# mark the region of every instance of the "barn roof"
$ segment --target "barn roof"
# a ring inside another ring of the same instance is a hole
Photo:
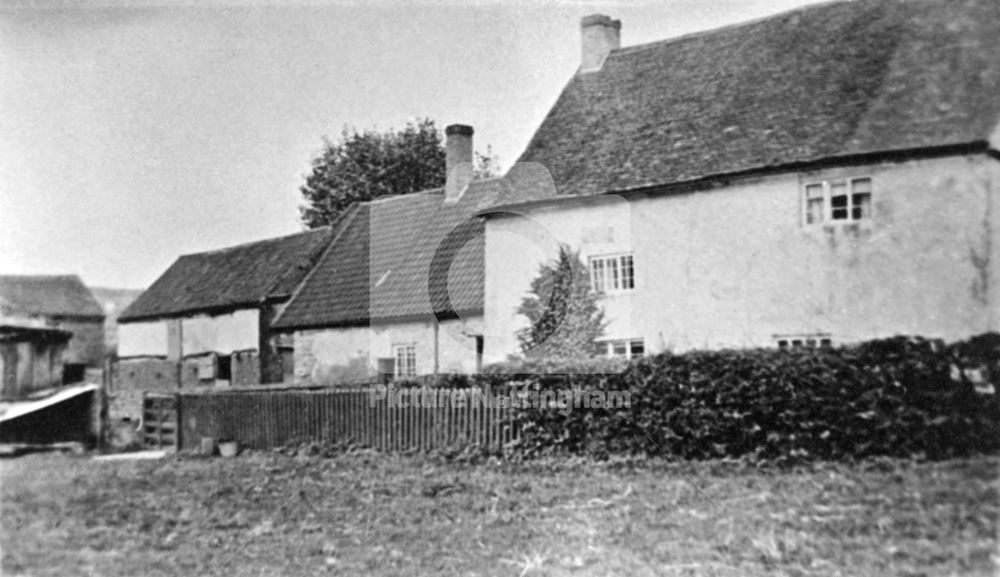
[[[217,250],[181,256],[117,318],[119,323],[159,317],[176,316],[199,312],[208,312],[259,305],[263,300],[286,298],[291,295],[333,236],[333,227],[325,227],[292,235],[264,240]]]
[[[586,195],[630,190],[795,164],[872,153],[987,142],[1000,121],[1000,3],[995,0],[860,0],[807,7],[756,21],[612,51],[599,71],[573,75],[518,162],[541,163],[550,171],[559,195]]]
[[[77,275],[36,276],[18,275],[0,275],[0,307],[4,314],[71,317],[85,317],[104,318],[104,312],[90,291]]]
[[[475,216],[476,211],[495,201],[501,181],[492,179],[472,182],[458,202],[447,202],[441,190],[391,197],[357,205],[345,222],[342,231],[272,326],[286,330],[319,327],[362,325],[373,321],[439,317],[448,318],[463,314],[481,314],[483,306],[484,264],[483,221]]]

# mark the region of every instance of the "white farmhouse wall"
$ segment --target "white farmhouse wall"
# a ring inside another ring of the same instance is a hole
[[[833,169],[744,180],[723,188],[694,193],[630,199],[627,205],[549,207],[530,211],[530,218],[498,217],[488,219],[486,239],[486,362],[495,361],[517,351],[516,330],[526,323],[515,311],[541,261],[555,257],[557,243],[528,240],[539,227],[587,256],[633,250],[636,270],[636,290],[608,298],[604,305],[611,321],[606,338],[644,338],[648,351],[773,345],[777,334],[829,333],[835,341],[846,342],[902,334],[915,334],[952,340],[998,328],[1000,243],[995,216],[1000,205],[1000,170],[996,159],[974,156]],[[803,182],[844,176],[872,177],[874,214],[872,221],[847,224],[802,226],[801,191]],[[593,230],[612,227],[610,242],[593,242]]]
[[[149,356],[168,356],[168,336],[167,321],[163,320],[154,321],[125,323],[118,326],[118,357]]]
[[[182,332],[183,352],[184,356],[208,352],[216,352],[222,354],[229,354],[236,351],[258,348],[259,314],[258,309],[244,309],[221,315],[213,316],[203,315],[182,319]]]
[[[416,368],[418,375],[434,374],[435,370],[435,347],[438,373],[474,373],[478,366],[475,336],[482,333],[482,316],[468,319],[443,321],[435,334],[435,322],[411,322],[388,324],[378,324],[368,327],[337,328],[301,331],[295,333],[295,382],[322,384],[340,384],[372,381],[376,376],[379,358],[392,358],[396,345],[414,345],[416,353]]]
[[[532,280],[538,276],[541,265],[554,259],[558,254],[560,244],[580,251],[581,258],[586,264],[588,257],[630,252],[632,244],[632,206],[617,195],[589,199],[585,205],[565,205],[534,209],[528,213],[488,219],[485,247],[486,260],[485,307],[485,362],[498,362],[519,351],[517,331],[527,326],[527,319],[516,312],[523,298],[528,295]],[[609,323],[604,338],[628,338],[635,336],[631,313],[635,291],[608,295],[602,302]],[[644,282],[642,269],[636,269],[636,287]]]

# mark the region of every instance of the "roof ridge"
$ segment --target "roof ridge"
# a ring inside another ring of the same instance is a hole
[[[765,23],[771,20],[796,13],[810,11],[835,5],[852,3],[856,0],[826,0],[823,1],[796,7],[765,16],[759,17],[712,28],[694,31],[680,35],[614,49],[609,53],[608,58],[633,54],[662,47],[666,45],[731,30]]]
[[[196,256],[201,256],[213,254],[220,254],[253,246],[279,242],[296,237],[305,236],[316,233],[328,232],[332,225],[326,225],[319,227],[285,235],[252,241],[210,250],[182,254],[177,258],[182,258]]]
[[[0,274],[0,279],[32,279],[41,280],[64,279],[80,279],[82,283],[82,280],[79,275],[80,274],[71,273],[69,274]]]
[[[359,202],[364,205],[372,206],[377,203],[384,203],[406,198],[410,197],[414,197],[412,198],[434,195],[441,195],[444,191],[444,187],[439,188],[428,189],[407,193],[382,195],[378,197],[364,201]]]

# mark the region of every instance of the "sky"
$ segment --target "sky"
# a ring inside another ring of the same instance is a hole
[[[250,0],[225,2],[16,0],[0,5],[0,274],[79,274],[88,285],[145,289],[179,256],[299,232],[300,187],[326,137],[336,141],[345,126],[389,131],[426,116],[442,127],[456,122],[475,126],[475,149],[492,148],[504,169],[512,166],[580,62],[580,17],[600,12],[622,21],[622,46],[640,44],[762,17],[809,3],[805,0],[716,0],[493,2],[392,2],[318,1],[283,3]]]

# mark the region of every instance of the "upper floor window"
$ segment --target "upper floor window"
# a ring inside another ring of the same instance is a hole
[[[589,264],[592,288],[598,292],[608,292],[630,290],[635,289],[633,257],[630,253],[626,255],[613,255],[594,257],[590,257]]]
[[[824,222],[848,222],[871,218],[872,214],[871,204],[872,188],[872,178],[863,177],[807,183],[804,188],[803,221],[806,225]]]

